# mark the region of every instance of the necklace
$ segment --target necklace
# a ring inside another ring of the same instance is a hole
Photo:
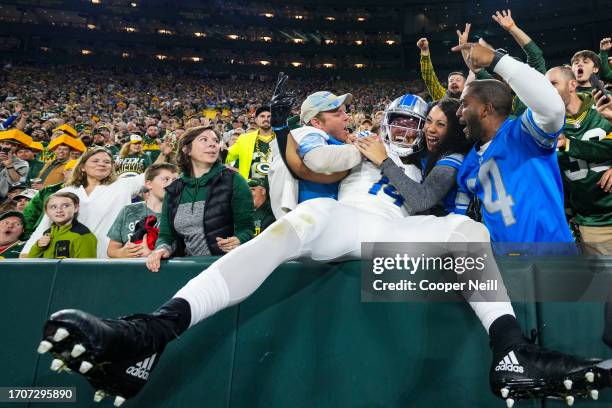
[[[270,154],[271,154],[271,150],[269,144],[265,155],[261,150],[259,137],[256,141],[255,146],[255,151],[259,156],[261,158],[260,161],[265,162],[269,162]]]

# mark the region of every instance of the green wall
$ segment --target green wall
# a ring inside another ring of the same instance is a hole
[[[361,303],[361,269],[359,261],[335,264],[288,263],[279,268],[254,295],[241,304],[221,312],[190,330],[168,347],[147,386],[139,396],[127,403],[127,407],[451,407],[505,407],[504,403],[489,392],[488,377],[491,359],[486,333],[469,308],[464,303]],[[79,308],[103,317],[111,317],[151,311],[173,295],[181,286],[211,263],[214,258],[193,258],[167,262],[159,273],[149,273],[141,261],[6,261],[0,262],[3,330],[0,355],[4,370],[0,370],[0,386],[76,386],[78,403],[65,404],[70,407],[100,406],[92,402],[93,391],[81,376],[49,371],[50,355],[37,356],[35,349],[40,340],[42,325],[49,314],[61,308]],[[532,328],[539,328],[543,345],[572,353],[612,357],[600,339],[603,322],[603,305],[599,303],[514,304],[517,316],[526,333]],[[589,403],[590,408],[612,406],[611,392],[603,392],[600,401]],[[553,407],[557,403],[519,402],[516,407]],[[29,404],[28,406],[59,406],[55,404]],[[508,262],[503,270],[516,267]]]

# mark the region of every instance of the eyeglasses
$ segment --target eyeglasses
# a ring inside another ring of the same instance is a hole
[[[24,225],[20,222],[15,222],[6,220],[2,220],[1,222],[0,220],[0,225],[4,226],[21,227]]]

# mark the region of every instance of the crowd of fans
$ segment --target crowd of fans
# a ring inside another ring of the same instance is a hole
[[[160,259],[171,256],[222,255],[252,238],[274,221],[269,202],[267,170],[274,133],[271,129],[269,104],[275,79],[262,75],[217,75],[173,69],[144,71],[133,68],[110,68],[86,66],[55,66],[35,67],[13,63],[3,69],[0,111],[0,257],[75,257],[120,258],[148,256],[149,269],[158,270]],[[546,71],[544,52],[516,25],[509,12],[493,17],[519,44],[527,54],[527,63],[546,75],[560,93],[567,108],[567,126],[559,140],[559,162],[567,184],[567,206],[584,239],[612,241],[612,205],[608,208],[608,195],[612,189],[612,149],[608,144],[612,128],[612,109],[601,100],[601,93],[590,94],[598,85],[590,75],[597,72],[608,85],[612,79],[608,56],[611,39],[602,39],[599,52],[581,51],[568,58],[568,66]],[[491,77],[485,70],[472,70],[466,77],[461,59],[445,84],[441,84],[434,70],[435,52],[424,38],[416,43],[421,55],[422,78],[409,81],[371,80],[355,81],[291,78],[291,87],[298,92],[300,101],[313,92],[322,90],[355,95],[348,109],[350,131],[379,130],[383,110],[395,97],[408,93],[418,94],[431,101],[449,97],[459,98],[467,80]],[[587,168],[597,173],[596,179],[585,177],[591,187],[574,183]],[[517,116],[526,109],[516,97],[512,112]],[[595,189],[600,192],[595,205],[584,194]],[[469,25],[458,37],[469,36]],[[586,122],[586,115],[598,115]]]

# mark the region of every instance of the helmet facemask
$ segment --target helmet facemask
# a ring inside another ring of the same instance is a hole
[[[421,118],[408,114],[404,112],[400,113],[387,112],[384,117],[382,125],[384,133],[383,138],[389,144],[391,149],[397,153],[401,157],[405,157],[418,151],[421,150],[423,142],[423,129],[424,122]]]

